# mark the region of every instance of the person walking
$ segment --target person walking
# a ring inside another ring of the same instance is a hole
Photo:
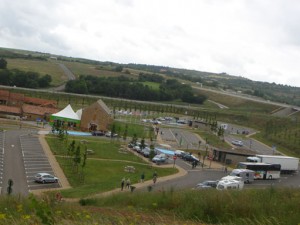
[[[157,180],[157,173],[158,172],[154,171],[153,176],[153,184],[155,184]]]
[[[140,182],[143,183],[144,183],[145,176],[144,172],[142,172],[141,177],[141,178]]]
[[[123,191],[125,183],[125,179],[124,177],[121,181],[121,191]]]
[[[129,177],[126,181],[126,188],[129,189],[130,188],[131,182],[130,178]]]

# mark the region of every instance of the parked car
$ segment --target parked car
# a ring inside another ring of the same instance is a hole
[[[181,157],[181,155],[185,153],[185,152],[181,150],[177,150],[174,152],[174,156],[175,155],[179,157]]]
[[[201,161],[196,157],[193,155],[189,153],[187,154],[183,154],[185,155],[181,158],[185,160],[185,161],[192,162],[196,161],[197,163]]]
[[[185,158],[190,156],[192,154],[185,152],[182,153],[178,156],[183,159],[184,161],[185,159]]]
[[[92,134],[94,136],[103,136],[106,134],[102,131],[93,131]]]
[[[162,124],[162,122],[158,120],[154,120],[153,123],[153,124],[158,125],[158,124]]]
[[[141,151],[141,154],[145,157],[149,157],[150,153],[150,148],[147,147],[145,148]]]
[[[205,181],[200,183],[198,183],[195,188],[195,189],[199,189],[212,188],[216,188],[218,183],[218,181],[208,180]]]
[[[161,163],[165,162],[167,158],[165,154],[158,154],[160,155],[156,155],[152,160],[152,162],[157,163]]]
[[[114,133],[112,135],[111,131],[109,131],[104,135],[107,137],[116,137],[119,135]]]
[[[243,146],[243,142],[239,140],[233,140],[231,143],[234,145],[242,147],[240,146]]]
[[[129,148],[133,148],[135,145],[136,144],[131,142],[127,145]]]
[[[60,180],[58,178],[48,173],[37,173],[35,176],[34,180],[36,181],[34,182],[43,183],[56,183]]]
[[[177,123],[180,124],[187,124],[187,121],[185,120],[177,120]]]
[[[138,152],[142,150],[141,149],[139,145],[137,145],[133,147],[133,150]]]

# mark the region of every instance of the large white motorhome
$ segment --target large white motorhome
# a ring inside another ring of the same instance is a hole
[[[235,169],[229,174],[232,176],[237,176],[242,178],[245,184],[246,183],[250,183],[254,181],[254,177],[255,173],[253,170],[245,169]]]
[[[298,171],[299,163],[299,158],[291,157],[287,156],[275,155],[257,155],[253,157],[247,157],[247,161],[250,162],[268,163],[273,164],[280,164],[281,166],[281,172],[284,173],[293,173]]]

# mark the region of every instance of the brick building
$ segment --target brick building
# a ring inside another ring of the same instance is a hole
[[[14,93],[6,90],[0,90],[0,116],[3,117],[13,116],[17,118],[22,118],[28,120],[32,120],[41,119],[48,120],[49,116],[50,115],[57,112],[57,101],[37,98],[28,97],[23,94],[18,93]]]
[[[94,131],[96,130],[107,131],[109,127],[113,120],[111,116],[111,112],[104,102],[103,101],[99,99],[98,101],[87,107],[82,110],[81,115],[81,121],[80,126],[82,131]],[[76,112],[79,113],[81,112]]]

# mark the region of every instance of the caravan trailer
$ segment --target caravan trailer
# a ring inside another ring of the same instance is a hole
[[[244,185],[244,182],[242,178],[241,177],[228,175],[222,178],[221,179],[218,183],[216,189],[220,190],[231,189],[239,189],[239,190],[243,189]]]

